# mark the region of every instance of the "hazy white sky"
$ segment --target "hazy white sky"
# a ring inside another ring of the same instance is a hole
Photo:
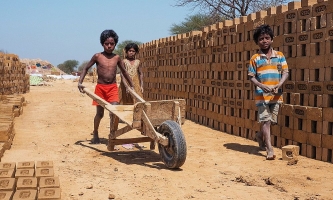
[[[172,0],[100,0],[96,1],[88,0],[58,0],[54,1],[38,0],[3,0],[1,3],[0,22],[1,26],[0,31],[0,50],[10,53],[17,54],[21,59],[26,58],[34,59],[38,58],[49,61],[55,66],[67,60],[77,60],[81,63],[84,61],[89,60],[94,53],[102,51],[103,49],[99,41],[100,33],[106,29],[112,29],[116,31],[119,36],[119,42],[126,40],[133,40],[145,43],[153,40],[170,36],[169,30],[172,24],[178,24],[183,21],[189,15],[196,14],[187,7],[173,7],[176,1]]]

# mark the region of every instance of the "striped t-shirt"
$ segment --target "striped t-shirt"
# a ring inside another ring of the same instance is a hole
[[[288,73],[288,66],[285,58],[282,52],[276,51],[272,49],[272,52],[270,60],[267,57],[261,50],[256,54],[252,56],[248,69],[248,75],[254,77],[261,83],[268,86],[273,87],[279,83],[283,73]],[[282,91],[281,86],[277,94],[272,94],[271,92],[265,93],[261,88],[257,86],[255,92],[255,97],[256,107],[265,104],[283,103]]]

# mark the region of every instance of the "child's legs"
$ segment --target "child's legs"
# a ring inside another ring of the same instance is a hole
[[[262,124],[261,130],[263,134],[264,140],[270,157],[274,155],[273,149],[271,143],[270,125],[272,124],[276,124],[277,122],[277,117],[279,109],[279,104],[272,104],[268,105],[264,105],[258,106],[258,110],[259,120]]]
[[[96,107],[96,114],[94,120],[94,134],[98,134],[98,130],[100,122],[104,115],[104,108],[102,106],[98,105]]]

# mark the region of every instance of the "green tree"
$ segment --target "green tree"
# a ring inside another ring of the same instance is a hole
[[[208,15],[204,14],[196,14],[185,18],[185,21],[184,21],[179,24],[172,24],[171,28],[169,30],[170,33],[173,34],[179,34],[186,33],[191,31],[200,30],[204,27],[211,25],[215,23],[223,20],[223,18],[218,16],[212,17]]]
[[[125,41],[118,43],[115,50],[113,52],[118,55],[122,58],[123,58],[124,54],[123,56],[123,51],[126,45],[130,43],[136,43],[138,45],[142,44],[142,42],[140,42],[132,40],[125,40]]]
[[[63,63],[58,65],[57,67],[64,72],[68,74],[70,74],[75,71],[75,70],[77,67],[79,62],[76,60],[67,60]]]

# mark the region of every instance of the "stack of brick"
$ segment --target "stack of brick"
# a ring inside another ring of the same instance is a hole
[[[14,119],[15,117],[19,117],[23,112],[23,106],[26,105],[25,99],[23,96],[19,95],[0,95],[0,159],[3,155],[4,151],[10,149],[13,139],[15,135],[14,128]]]
[[[61,191],[60,187],[59,178],[54,176],[53,161],[37,161],[36,166],[34,161],[30,161],[28,162],[18,162],[16,166],[15,162],[4,163],[0,163],[0,196],[4,199],[13,199],[17,200],[24,199],[35,199],[39,200],[54,199],[61,199]]]
[[[5,54],[0,52],[0,94],[7,95],[20,93],[18,94],[29,92],[30,87],[29,84],[29,75],[26,74],[26,65],[20,62],[18,56],[14,54]]]
[[[218,130],[250,139],[254,138],[255,132],[260,130],[260,126],[257,122],[257,108],[254,101],[254,87],[247,77],[247,66],[252,55],[257,52],[258,47],[252,40],[253,31],[258,25],[267,24],[271,26],[274,32],[273,49],[284,52],[290,69],[290,76],[283,86],[284,98],[284,103],[281,109],[278,125],[272,127],[272,143],[277,147],[291,144],[299,146],[301,155],[320,160],[332,162],[333,158],[333,59],[333,4],[322,0],[303,0],[299,2],[291,2],[286,5],[274,7],[231,20],[226,20],[204,28],[200,31],[194,31],[153,41],[142,45],[139,56],[143,66],[145,86],[144,99],[149,100],[175,99],[180,98],[186,99],[186,118]]]

